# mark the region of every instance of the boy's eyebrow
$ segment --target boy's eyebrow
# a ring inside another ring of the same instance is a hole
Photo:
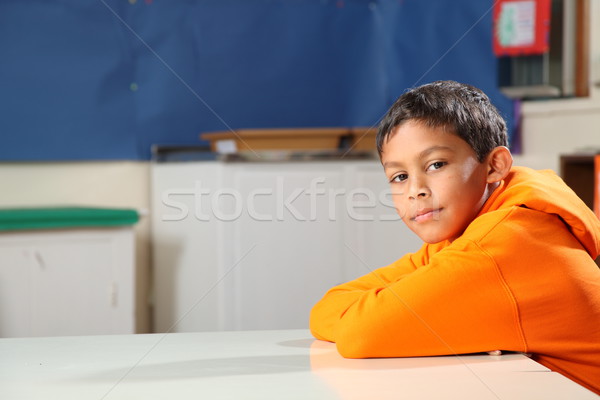
[[[428,148],[419,153],[419,158],[423,158],[436,151],[448,150],[452,150],[452,148],[447,146],[440,145],[436,145]],[[391,167],[398,167],[402,165],[402,163],[401,162],[389,161],[390,162],[385,162],[383,165],[384,168]]]
[[[428,148],[424,150],[419,154],[419,158],[423,158],[432,153],[436,151],[447,150],[452,150],[451,148],[447,146],[437,145]]]

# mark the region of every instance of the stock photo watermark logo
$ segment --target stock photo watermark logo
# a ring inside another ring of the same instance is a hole
[[[199,221],[209,221],[215,219],[221,221],[235,221],[245,216],[257,221],[286,221],[292,219],[298,221],[313,221],[322,220],[335,221],[342,218],[348,218],[358,221],[399,221],[400,219],[393,202],[391,191],[387,189],[376,192],[368,188],[351,188],[327,187],[326,178],[316,178],[310,181],[308,186],[295,186],[286,183],[284,177],[278,177],[272,186],[243,190],[233,187],[220,187],[215,189],[204,185],[200,180],[195,181],[194,187],[166,189],[162,192],[161,201],[166,208],[161,217],[161,221],[180,221],[190,218],[194,218]]]

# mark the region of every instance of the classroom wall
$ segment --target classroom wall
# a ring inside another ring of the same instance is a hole
[[[377,123],[391,103],[408,87],[439,79],[456,79],[484,89],[509,119],[512,112],[512,102],[501,94],[496,85],[496,61],[492,51],[491,0],[433,0],[420,1],[371,0],[186,0],[174,1],[154,0],[54,0],[40,1],[0,0],[0,110],[0,131],[3,136],[0,161],[150,160],[152,144],[200,144],[200,132],[250,128],[344,126],[371,126]]]
[[[150,161],[107,161],[63,162],[0,162],[0,182],[2,186],[1,207],[53,205],[78,205],[128,207],[149,211]],[[523,154],[515,156],[515,163],[536,168],[550,168],[558,170],[558,155],[589,146],[600,146],[600,87],[594,87],[592,95],[589,99],[562,100],[527,102],[523,108]],[[138,263],[138,286],[142,289],[138,294],[138,331],[145,332],[150,329],[150,315],[147,304],[151,278],[150,274],[151,264],[149,248],[150,227],[149,218],[143,218],[136,227]],[[592,36],[592,82],[600,82],[600,0],[591,0]],[[37,154],[44,152],[44,144],[30,139],[28,146],[38,146]],[[7,135],[11,134],[10,129],[3,129],[1,134],[6,142]],[[199,129],[195,128],[188,134],[196,140]],[[457,48],[458,54],[468,53],[468,48],[463,49]],[[434,71],[433,77],[444,77],[440,71]],[[441,44],[436,51],[443,53],[446,49]],[[1,100],[7,101],[6,96],[0,93]],[[400,92],[397,81],[395,91]],[[8,150],[4,146],[5,154],[11,154]],[[428,59],[429,65],[436,61]],[[461,69],[456,64],[453,69]],[[142,152],[147,155],[148,148]],[[415,60],[406,60],[409,64]]]
[[[73,0],[24,1],[0,0],[0,110],[0,181],[3,189],[0,206],[80,205],[149,208],[148,194],[151,145],[200,144],[199,134],[204,131],[249,128],[315,126],[369,126],[375,124],[389,105],[407,87],[437,79],[454,79],[471,83],[485,89],[510,118],[512,107],[495,86],[495,62],[491,49],[491,0],[424,1],[360,0],[325,0],[303,1],[275,0],[183,0],[179,1]],[[144,218],[136,227],[138,242],[139,331],[148,330],[146,299],[150,281],[149,224]]]

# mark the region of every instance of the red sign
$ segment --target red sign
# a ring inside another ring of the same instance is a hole
[[[551,0],[499,0],[494,4],[493,17],[493,45],[494,53],[498,56],[511,56],[541,54],[546,53],[549,49],[549,42],[551,7]]]

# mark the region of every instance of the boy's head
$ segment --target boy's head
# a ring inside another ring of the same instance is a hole
[[[458,238],[478,214],[491,194],[508,173],[512,164],[512,158],[507,147],[506,124],[484,93],[474,87],[450,81],[443,81],[421,86],[402,95],[391,108],[381,123],[377,139],[377,146],[386,175],[392,187],[392,194],[395,206],[404,223],[428,244]]]
[[[477,155],[477,159],[481,162],[495,146],[508,146],[506,123],[492,104],[486,94],[477,88],[470,85],[451,81],[438,81],[409,90],[397,99],[385,116],[379,126],[377,137],[377,148],[380,155],[386,141],[396,127],[410,121],[421,123],[431,128],[442,128],[458,136],[470,145]]]

